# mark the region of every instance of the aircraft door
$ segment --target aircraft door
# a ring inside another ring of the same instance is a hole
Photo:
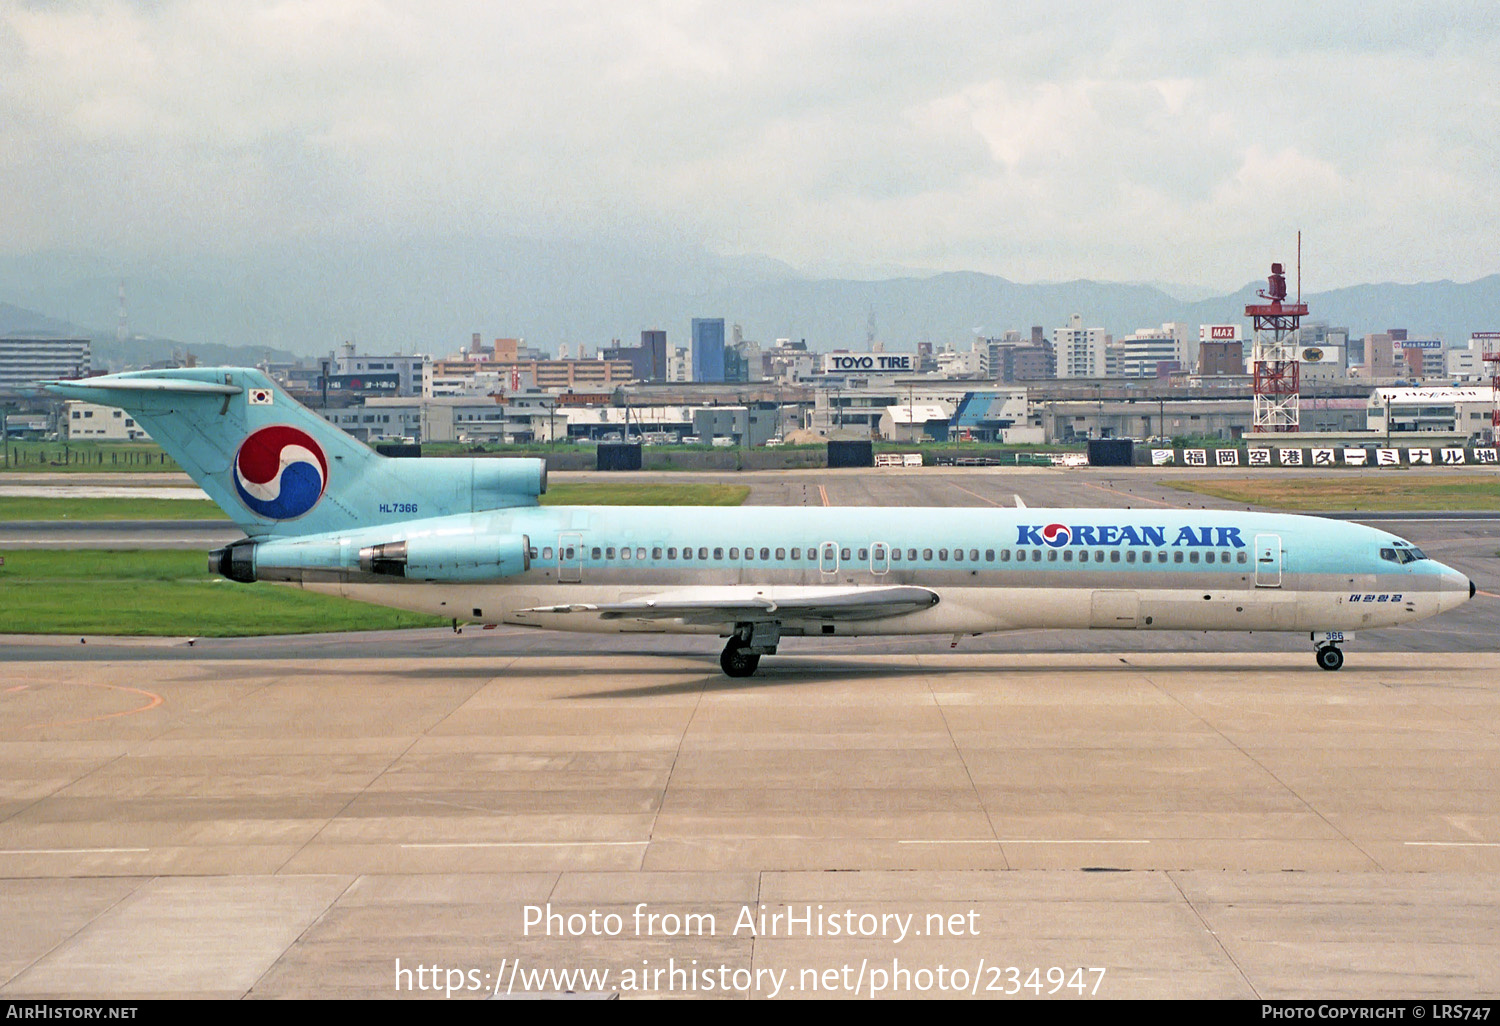
[[[558,583],[581,583],[583,554],[582,535],[577,533],[563,533],[558,535],[557,578]]]
[[[837,573],[839,568],[839,551],[837,543],[831,542],[825,542],[820,546],[819,555],[819,568],[821,573],[827,575],[833,575]]]
[[[1255,538],[1255,586],[1263,588],[1280,588],[1282,583],[1283,555],[1281,540],[1277,534],[1257,534]]]
[[[876,575],[884,575],[889,571],[890,563],[890,555],[888,546],[884,543],[872,543],[871,552],[871,560],[870,571]]]

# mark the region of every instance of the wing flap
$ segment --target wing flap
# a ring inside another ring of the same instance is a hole
[[[579,603],[531,608],[517,612],[536,614],[590,613],[604,620],[628,619],[643,620],[680,620],[686,623],[757,622],[812,620],[872,620],[928,609],[939,601],[938,593],[918,586],[799,589],[793,590],[722,588],[648,596],[615,603]]]

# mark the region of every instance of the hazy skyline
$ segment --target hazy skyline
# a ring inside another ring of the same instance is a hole
[[[1494,61],[1500,13],[1493,3],[1295,5],[840,2],[471,4],[323,0],[241,3],[0,0],[0,256],[10,261],[61,252],[113,261],[121,275],[231,261],[239,254],[408,237],[643,238],[653,247],[765,256],[811,274],[975,270],[1019,281],[1090,279],[1170,282],[1226,292],[1259,275],[1273,258],[1291,262],[1300,227],[1309,289],[1382,281],[1469,280],[1500,270],[1500,74]]]

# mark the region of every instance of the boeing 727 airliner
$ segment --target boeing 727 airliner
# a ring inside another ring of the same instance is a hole
[[[53,393],[126,409],[248,535],[210,554],[210,569],[238,582],[273,581],[462,621],[582,631],[694,633],[727,638],[720,665],[730,677],[749,676],[784,636],[963,635],[1034,629],[1301,631],[1312,638],[1319,667],[1339,670],[1350,632],[1408,623],[1458,607],[1474,595],[1473,583],[1400,538],[1371,527],[1304,516],[1200,510],[823,508],[541,507],[546,465],[537,459],[383,458],[302,407],[255,369],[193,368],[129,373],[48,384]]]

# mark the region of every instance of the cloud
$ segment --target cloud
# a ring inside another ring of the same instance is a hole
[[[1500,264],[1492,237],[1500,168],[1486,143],[1500,114],[1500,86],[1490,68],[1500,26],[1492,3],[1332,5],[1145,4],[1108,12],[1093,4],[937,2],[648,2],[481,5],[449,0],[415,6],[374,0],[90,2],[0,7],[0,188],[11,201],[0,214],[0,233],[10,255],[61,249],[181,256],[359,233],[645,233],[805,264],[858,263],[984,270],[1009,276],[1151,278],[1232,286],[1259,272],[1266,249],[1301,226],[1337,255],[1334,285],[1374,277],[1478,277]]]

